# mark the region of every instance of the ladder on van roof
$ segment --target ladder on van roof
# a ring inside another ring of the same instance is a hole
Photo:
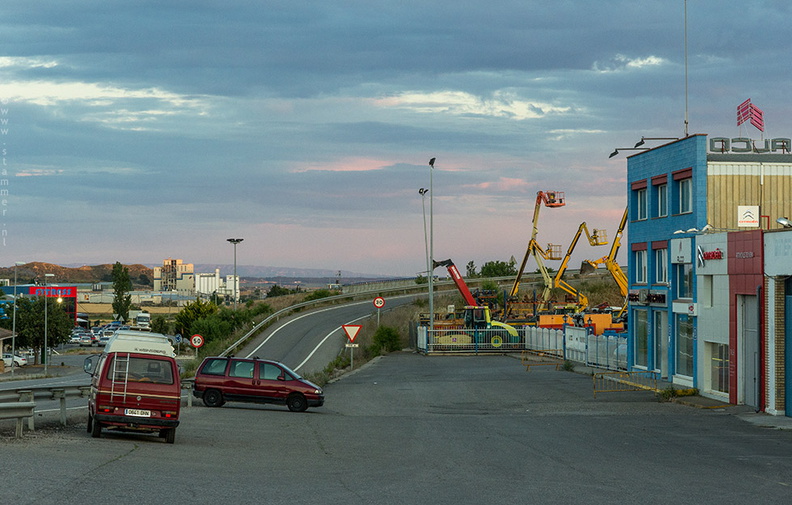
[[[126,402],[126,397],[129,373],[130,353],[126,353],[125,356],[119,353],[114,354],[111,387],[111,400],[113,400],[116,395],[123,396],[123,402]],[[121,381],[119,380],[123,378],[123,393],[116,393],[116,383]]]

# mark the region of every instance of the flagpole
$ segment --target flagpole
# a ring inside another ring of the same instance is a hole
[[[685,77],[685,106],[684,129],[684,136],[688,138],[688,124],[689,126],[688,113],[689,106],[688,99],[688,50],[687,27],[687,0],[684,0],[684,55]]]

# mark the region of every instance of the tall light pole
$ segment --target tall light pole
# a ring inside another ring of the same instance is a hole
[[[429,161],[430,171],[430,217],[429,266],[428,290],[429,292],[430,330],[434,330],[434,311],[433,288],[433,271],[434,267],[433,252],[433,181],[433,171],[436,158],[432,157]]]
[[[429,254],[429,247],[427,231],[426,215],[425,202],[425,195],[430,191],[426,188],[420,188],[419,193],[422,197],[423,224],[425,244],[426,268],[427,276],[431,274],[431,270]],[[428,277],[427,280],[428,283]]]
[[[47,376],[49,358],[47,354],[48,346],[48,308],[47,277],[54,277],[54,274],[50,273],[45,273],[44,292],[44,298],[45,302],[44,313],[45,322],[44,331],[44,348],[42,356],[42,360],[44,361],[44,375]]]
[[[12,320],[12,346],[11,350],[12,358],[11,372],[12,378],[14,375],[14,363],[15,349],[16,327],[17,300],[17,266],[25,263],[22,262],[15,262],[14,269],[14,300]]]
[[[237,264],[236,246],[245,239],[239,238],[230,238],[226,240],[234,245],[234,275],[233,279],[234,285],[233,289],[234,309],[236,312],[237,308],[237,297],[238,287]]]

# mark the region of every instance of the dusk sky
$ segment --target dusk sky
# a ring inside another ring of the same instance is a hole
[[[683,137],[685,106],[684,0],[564,1],[254,1],[4,1],[0,7],[0,137],[3,149],[0,266],[12,266],[15,261],[94,265],[113,262],[159,264],[167,257],[191,263],[232,264],[231,236],[245,239],[237,248],[238,265],[326,269],[410,277],[426,269],[421,187],[429,188],[429,159],[436,157],[433,185],[435,259],[452,258],[463,272],[466,262],[521,260],[529,241],[536,191],[565,191],[567,206],[542,210],[538,242],[568,245],[582,220],[613,235],[626,204],[626,153],[608,159],[615,147],[631,147],[643,137]],[[736,106],[748,98],[764,112],[765,138],[792,137],[790,61],[792,4],[787,0],[742,2],[688,1],[689,134],[762,139],[757,128],[736,125]],[[575,259],[602,257],[608,247],[592,248],[581,241]]]

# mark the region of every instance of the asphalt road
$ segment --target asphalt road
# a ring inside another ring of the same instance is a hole
[[[605,394],[594,400],[589,376],[545,368],[526,372],[518,360],[508,356],[428,357],[410,353],[393,353],[374,362],[326,387],[326,406],[295,414],[282,407],[230,403],[215,410],[198,405],[184,410],[174,446],[150,435],[108,434],[93,440],[80,422],[63,429],[42,429],[17,441],[1,429],[0,454],[3,499],[18,504],[168,503],[345,504],[619,503],[638,502],[716,504],[787,502],[792,481],[792,432],[761,429],[742,420],[739,406],[707,411],[670,403],[658,403],[650,393],[636,392]]]

